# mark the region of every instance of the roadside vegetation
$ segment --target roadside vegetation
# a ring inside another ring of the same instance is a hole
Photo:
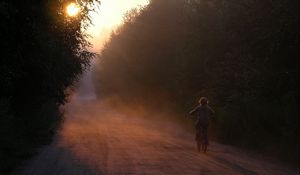
[[[88,66],[93,54],[85,49],[90,44],[86,41],[86,37],[82,30],[89,24],[88,15],[88,11],[93,9],[91,5],[99,0],[79,0],[82,10],[78,16],[74,17],[67,17],[65,13],[65,6],[71,1],[32,0],[34,1],[4,0],[0,2],[1,32],[0,85],[0,136],[1,140],[0,145],[0,174],[8,174],[16,165],[33,154],[37,147],[43,144],[49,143],[56,130],[63,119],[62,114],[59,107],[66,102],[67,90],[77,80],[79,76]]]
[[[149,6],[144,9],[131,11],[125,18],[124,25],[112,34],[111,38],[102,52],[95,80],[97,84],[98,96],[102,98],[116,96],[127,103],[142,105],[160,111],[167,107],[171,110],[176,111],[183,116],[195,105],[200,96],[207,96],[211,105],[216,111],[216,122],[212,128],[218,140],[222,142],[248,148],[294,163],[299,162],[299,72],[299,2],[295,0],[258,1],[254,0],[243,1],[235,0],[222,1],[218,0],[152,0]]]

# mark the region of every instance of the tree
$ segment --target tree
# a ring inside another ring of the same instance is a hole
[[[76,17],[71,18],[66,16],[65,11],[65,6],[69,1],[65,1],[35,0],[30,2],[13,0],[5,0],[0,2],[1,16],[1,42],[0,77],[1,81],[0,96],[0,116],[1,120],[0,127],[0,136],[5,140],[0,143],[0,154],[1,160],[0,167],[0,171],[6,172],[16,165],[21,157],[28,154],[33,148],[49,139],[58,126],[62,118],[58,107],[66,102],[66,89],[73,84],[88,65],[93,54],[86,49],[89,44],[86,39],[86,35],[83,30],[89,23],[88,12],[93,9],[93,4],[100,2],[97,0],[83,0],[77,1],[81,8],[80,14]]]
[[[218,121],[215,127],[219,140],[225,142],[266,152],[294,162],[298,159],[294,154],[298,152],[299,142],[297,134],[299,130],[299,111],[298,107],[299,85],[296,81],[299,77],[299,21],[299,2],[286,0],[258,1],[254,0],[244,1],[231,0],[227,1],[207,0],[169,0],[165,1],[153,0],[147,8],[141,11],[139,15],[132,15],[136,18],[123,26],[120,31],[111,37],[111,41],[107,44],[101,55],[101,67],[98,71],[99,93],[103,96],[117,95],[129,101],[137,100],[139,104],[145,103],[148,108],[152,102],[161,108],[163,104],[171,104],[171,110],[186,113],[200,96],[208,96],[218,114]],[[287,150],[294,150],[287,153]]]

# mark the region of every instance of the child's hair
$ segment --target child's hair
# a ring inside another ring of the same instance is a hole
[[[199,101],[198,101],[200,105],[202,105],[203,106],[208,104],[208,101],[206,97],[201,97]]]

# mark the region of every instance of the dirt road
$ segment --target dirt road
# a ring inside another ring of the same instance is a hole
[[[247,154],[232,147],[214,143],[210,144],[207,154],[196,152],[194,141],[194,136],[173,123],[167,121],[161,122],[151,120],[121,112],[111,107],[92,102],[84,102],[80,103],[73,103],[66,107],[66,120],[60,133],[52,144],[41,149],[40,154],[19,168],[15,174],[18,175],[105,175],[233,175],[237,174],[250,175],[262,175],[266,174],[273,175],[288,175],[299,174],[299,171],[290,169],[281,164],[266,161],[260,155]]]

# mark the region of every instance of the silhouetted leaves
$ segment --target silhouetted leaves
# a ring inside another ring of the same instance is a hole
[[[176,104],[174,110],[185,112],[189,111],[200,96],[207,96],[217,112],[217,123],[215,127],[218,137],[225,142],[258,149],[276,154],[294,161],[298,159],[299,138],[297,134],[299,130],[299,78],[299,2],[294,0],[274,0],[261,1],[251,0],[245,1],[231,0],[227,1],[213,0],[163,0],[152,0],[150,6],[141,11],[139,15],[133,14],[134,19],[127,19],[127,23],[112,36],[102,53],[98,73],[98,94],[105,96],[117,95],[130,101],[141,101],[147,103],[167,103]],[[163,93],[165,101],[159,101]],[[286,150],[290,150],[288,154]]]
[[[0,144],[0,171],[4,171],[8,170],[15,165],[19,158],[31,151],[30,150],[41,143],[45,143],[55,131],[62,119],[59,109],[60,105],[65,103],[66,97],[65,91],[67,87],[71,86],[73,83],[89,64],[89,61],[94,55],[85,49],[89,45],[82,30],[88,23],[88,11],[92,9],[92,4],[98,2],[98,0],[84,0],[78,1],[83,8],[79,16],[73,18],[67,17],[64,11],[65,5],[71,1],[34,0],[30,1],[4,0],[0,2],[1,33],[0,84],[0,136],[2,140]]]

